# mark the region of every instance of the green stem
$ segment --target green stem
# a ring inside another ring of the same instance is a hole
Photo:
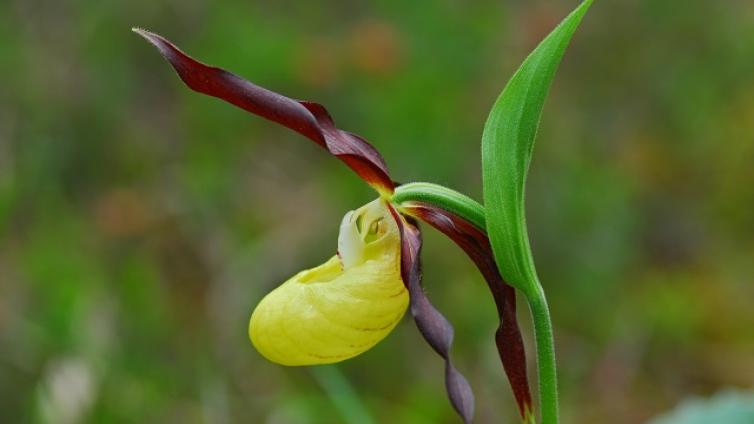
[[[536,343],[541,415],[541,424],[557,424],[559,420],[558,394],[556,360],[554,348],[553,332],[549,310],[546,298],[539,282],[538,289],[533,296],[529,296],[528,301],[534,325]]]

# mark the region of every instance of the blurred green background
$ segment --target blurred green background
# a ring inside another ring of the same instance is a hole
[[[363,135],[383,152],[396,180],[439,182],[481,199],[480,136],[488,110],[511,73],[535,45],[578,2],[537,0],[293,1],[73,1],[6,0],[0,3],[0,362],[0,422],[335,423],[369,416],[373,422],[457,423],[444,394],[441,360],[425,344],[409,317],[377,348],[333,368],[285,368],[264,361],[246,339],[249,313],[263,295],[298,270],[318,264],[334,253],[340,216],[372,199],[375,195],[344,166],[303,137],[213,99],[189,92],[152,48],[129,30],[136,25],[161,33],[201,60],[229,69],[271,89],[327,105],[340,127]],[[708,396],[727,388],[748,389],[754,382],[754,1],[617,0],[596,2],[576,34],[546,104],[528,186],[528,216],[535,257],[551,303],[560,368],[563,418],[566,423],[637,423],[663,412],[690,396]],[[497,314],[487,288],[463,252],[429,228],[425,234],[425,285],[430,296],[456,327],[454,359],[476,390],[478,423],[516,422],[515,407],[492,340]],[[531,333],[524,305],[520,312],[531,355]]]

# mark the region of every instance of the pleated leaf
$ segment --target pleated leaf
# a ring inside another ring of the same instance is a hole
[[[529,297],[533,296],[539,285],[533,261],[526,227],[524,203],[525,183],[542,109],[556,70],[567,46],[579,23],[593,1],[586,0],[559,24],[537,47],[525,60],[507,84],[494,105],[486,122],[482,139],[483,190],[488,232],[496,260],[503,278],[510,284],[522,290]]]

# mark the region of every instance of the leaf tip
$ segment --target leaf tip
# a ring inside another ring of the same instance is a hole
[[[594,0],[583,0],[581,4],[578,6],[576,10],[579,11],[579,10],[584,11],[581,13],[586,13],[587,10],[591,7],[594,2]]]

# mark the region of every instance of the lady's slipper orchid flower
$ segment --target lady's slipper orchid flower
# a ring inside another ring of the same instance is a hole
[[[299,273],[268,294],[258,305],[252,315],[249,327],[250,339],[259,352],[269,360],[284,365],[312,365],[338,362],[355,356],[369,349],[388,335],[404,315],[409,302],[409,297],[400,275],[401,244],[399,230],[384,200],[378,199],[357,210],[347,213],[342,222],[338,239],[338,253],[322,265]]]
[[[491,290],[501,320],[495,336],[497,348],[523,418],[531,422],[533,414],[527,377],[524,347],[516,318],[514,289],[503,281],[493,256],[480,204],[460,194],[432,184],[415,183],[397,187],[389,175],[383,157],[363,138],[337,128],[325,108],[317,103],[294,100],[258,86],[222,69],[205,65],[191,58],[161,36],[139,29],[133,29],[157,48],[191,89],[223,100],[294,130],[311,139],[344,162],[379,193],[378,199],[355,211],[349,212],[343,219],[338,240],[338,254],[319,266],[297,274],[263,298],[254,311],[250,320],[249,333],[252,343],[263,356],[274,362],[285,365],[312,365],[336,362],[356,356],[379,342],[396,326],[408,306],[420,332],[435,351],[444,358],[446,387],[451,403],[465,422],[472,422],[474,400],[469,384],[449,359],[454,329],[429,301],[421,285],[420,253],[422,241],[416,218],[423,220],[449,237],[468,254],[480,270]]]

